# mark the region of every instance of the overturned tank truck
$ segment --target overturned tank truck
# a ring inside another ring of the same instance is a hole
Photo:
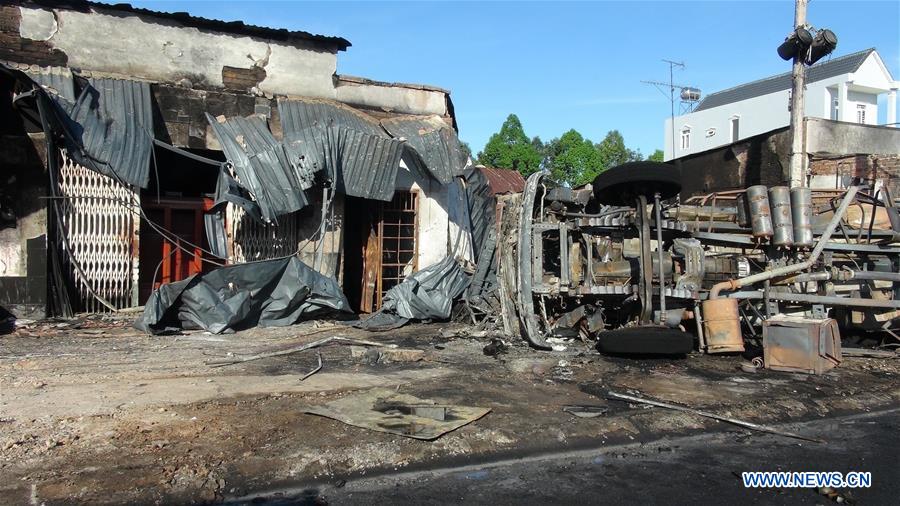
[[[536,348],[550,349],[550,337],[578,337],[596,339],[600,351],[619,354],[684,354],[696,348],[709,353],[743,352],[746,339],[760,338],[774,322],[790,323],[806,331],[830,331],[832,340],[822,339],[821,347],[840,346],[839,328],[852,333],[875,332],[889,339],[900,316],[900,213],[885,189],[870,195],[856,186],[842,191],[760,186],[679,200],[680,175],[674,166],[652,162],[633,162],[608,170],[597,177],[590,188],[574,189],[556,185],[545,173],[531,174],[521,197],[505,203],[501,226],[502,243],[499,275],[505,322]]]

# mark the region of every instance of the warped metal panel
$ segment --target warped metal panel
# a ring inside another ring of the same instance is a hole
[[[332,159],[336,161],[337,171],[336,190],[351,196],[387,201],[393,199],[400,162],[404,149],[404,144],[396,140],[378,137],[359,131],[342,128],[328,128],[327,135],[332,152]]]
[[[130,185],[146,188],[149,180],[149,167],[153,138],[153,119],[150,86],[145,82],[111,79],[91,79],[74,104],[55,96],[57,103],[69,117],[63,119],[69,133],[67,145],[71,157],[79,164],[115,178]]]
[[[98,294],[117,308],[129,307],[137,304],[134,299],[137,273],[137,231],[139,222],[132,208],[139,206],[138,194],[130,187],[78,164],[63,153],[59,181],[61,194],[66,197],[62,202],[63,226],[72,255],[72,262],[69,266],[84,309],[90,313],[109,310],[92,294]]]
[[[319,127],[320,131],[328,127],[342,127],[376,136],[388,138],[387,134],[376,119],[358,110],[339,103],[320,100],[302,99],[279,99],[278,105],[285,141],[289,142],[297,139],[297,135],[302,131],[311,127]]]
[[[382,120],[381,124],[392,137],[405,139],[427,169],[437,180],[444,184],[449,184],[454,176],[459,175],[466,162],[465,156],[462,151],[455,131],[438,116],[428,117],[396,117]]]
[[[278,216],[296,211],[304,207],[308,202],[300,183],[300,174],[290,163],[283,147],[270,132],[263,116],[239,117],[218,120],[207,113],[207,119],[219,141],[228,159],[233,165],[239,182],[250,190],[260,207],[263,220],[269,223],[275,223]]]
[[[74,103],[76,99],[74,85],[74,80],[73,75],[70,69],[63,67],[44,67],[37,69],[31,67],[24,72],[34,81],[40,85],[46,90],[52,94],[57,95],[70,102]]]
[[[320,100],[279,100],[279,107],[285,147],[291,158],[300,161],[301,173],[308,174],[324,170],[329,178],[334,178],[336,191],[353,196],[388,201],[392,200],[401,157],[405,149],[402,141],[391,139],[375,119],[361,112],[340,104]]]

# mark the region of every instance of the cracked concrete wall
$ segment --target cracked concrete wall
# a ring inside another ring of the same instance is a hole
[[[440,91],[407,87],[387,84],[346,82],[339,79],[336,88],[336,99],[343,102],[364,107],[384,110],[392,112],[407,114],[447,116],[448,112],[447,107],[447,97],[445,93]]]
[[[292,45],[246,36],[236,36],[187,27],[163,20],[133,15],[116,16],[98,12],[82,12],[62,9],[50,10],[20,6],[19,34],[23,39],[45,42],[68,57],[68,66],[88,71],[121,75],[162,82],[190,81],[191,85],[202,88],[223,88],[223,67],[243,69],[263,68],[265,77],[256,86],[261,93],[276,95],[297,95],[326,98],[336,98],[332,77],[335,72],[337,57],[334,51],[316,46],[312,43]]]

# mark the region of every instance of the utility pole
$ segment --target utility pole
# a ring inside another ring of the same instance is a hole
[[[806,58],[805,51],[798,51],[793,60],[792,75],[792,86],[790,120],[791,142],[790,171],[790,188],[805,186],[808,162],[805,150],[804,96],[805,80],[805,67],[804,62]],[[795,0],[795,29],[805,27],[808,0]]]

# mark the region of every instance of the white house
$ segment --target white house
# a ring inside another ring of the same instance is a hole
[[[671,117],[665,121],[665,159],[670,160],[724,146],[746,138],[788,126],[790,121],[791,76],[788,72],[707,95],[692,113],[674,117],[674,137]],[[878,126],[878,96],[887,94],[885,124],[897,127],[897,105],[896,96],[900,81],[895,81],[874,48],[822,62],[808,69],[805,96],[805,116],[810,117]]]

